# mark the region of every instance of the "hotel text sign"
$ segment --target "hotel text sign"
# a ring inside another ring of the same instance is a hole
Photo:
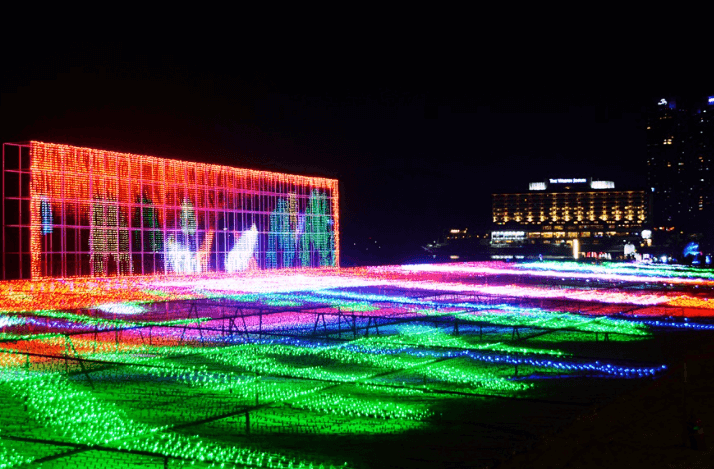
[[[554,184],[566,184],[581,183],[585,183],[587,182],[586,178],[562,178],[552,179],[553,178],[549,179],[549,183]]]

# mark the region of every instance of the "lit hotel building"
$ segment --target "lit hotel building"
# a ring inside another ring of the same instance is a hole
[[[178,275],[279,268],[339,266],[338,180],[236,168],[32,141],[26,144],[4,144],[2,174],[2,279],[23,278],[134,275]]]
[[[563,257],[617,257],[629,254],[643,242],[643,236],[649,238],[648,226],[650,215],[650,195],[644,190],[616,190],[614,182],[579,178],[559,179],[529,183],[529,192],[492,194],[492,226],[491,239],[492,257],[534,256]]]

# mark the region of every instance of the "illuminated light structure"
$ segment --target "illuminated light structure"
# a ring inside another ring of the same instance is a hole
[[[2,226],[3,248],[3,279],[87,276],[91,277],[160,274],[196,274],[202,272],[235,272],[246,269],[339,266],[339,201],[337,180],[243,169],[32,141],[27,144],[3,144],[3,213]]]
[[[552,178],[546,181],[530,183],[528,192],[492,194],[492,214],[493,230],[491,238],[492,258],[503,258],[505,253],[511,252],[511,258],[516,255],[536,257],[540,255],[564,258],[578,258],[582,253],[587,256],[624,256],[624,245],[627,240],[637,246],[642,242],[641,233],[649,222],[651,206],[648,193],[643,190],[615,190],[614,182],[580,178]]]

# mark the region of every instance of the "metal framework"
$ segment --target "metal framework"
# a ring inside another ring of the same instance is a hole
[[[33,141],[26,144],[4,144],[2,175],[3,190],[2,217],[3,279],[53,277],[200,273],[210,271],[234,272],[251,269],[339,266],[338,180],[235,168]]]

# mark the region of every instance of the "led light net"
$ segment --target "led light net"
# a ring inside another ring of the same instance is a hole
[[[31,277],[56,276],[88,276],[164,274],[187,274],[215,271],[235,272],[252,269],[335,266],[339,263],[338,189],[336,180],[234,168],[32,141],[29,145],[31,182],[29,196],[29,247],[15,254],[31,256]]]

